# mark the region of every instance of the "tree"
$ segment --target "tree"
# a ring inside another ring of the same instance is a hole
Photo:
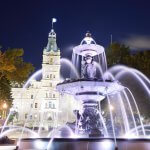
[[[135,68],[139,70],[149,77],[150,77],[150,51],[148,50],[143,51],[139,51],[135,53],[132,53],[132,52],[129,47],[124,45],[125,44],[121,44],[116,42],[110,45],[109,46],[106,51],[108,65],[109,67],[113,65],[120,64],[126,65],[130,67]]]
[[[3,52],[0,49],[0,101],[10,101],[11,99],[11,88],[13,83],[16,82],[19,84],[23,83],[27,79],[30,74],[30,73],[34,71],[34,68],[32,64],[30,63],[24,62],[22,57],[24,53],[23,49],[15,49],[17,48],[11,49],[10,48]]]
[[[110,45],[109,46],[106,50],[107,60],[108,65],[109,67],[113,65],[120,64],[126,64],[126,58],[130,56],[130,51],[129,47],[125,46],[124,44],[120,44],[116,42]]]

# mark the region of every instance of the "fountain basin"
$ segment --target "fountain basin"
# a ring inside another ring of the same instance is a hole
[[[80,79],[76,80],[68,80],[57,85],[57,89],[60,93],[64,93],[72,95],[74,95],[77,100],[81,100],[83,101],[91,99],[99,101],[104,99],[107,93],[108,94],[115,94],[115,93],[123,90],[124,88],[119,82],[115,81],[111,81],[109,80],[105,81],[94,79],[95,80],[85,79]]]
[[[76,138],[78,139],[72,138],[56,138],[58,139],[54,139],[50,147],[48,148],[51,150],[90,150],[114,150],[115,147],[114,140],[113,138]],[[118,148],[118,150],[149,150],[150,146],[150,139],[118,139],[120,138],[116,139]],[[51,140],[48,138],[42,138],[37,139],[22,139],[20,144],[19,149],[31,149],[42,150],[47,148],[48,142]]]
[[[82,44],[84,45],[79,45],[73,48],[73,52],[79,55],[86,56],[87,54],[91,56],[96,56],[94,55],[102,54],[104,52],[104,48],[102,46],[94,44]]]
[[[0,150],[16,150],[16,146],[14,145],[8,145],[10,146],[6,145],[2,145],[4,146],[0,145]]]

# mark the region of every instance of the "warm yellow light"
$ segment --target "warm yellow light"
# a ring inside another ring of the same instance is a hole
[[[7,104],[5,102],[3,105],[3,109],[7,109]]]
[[[115,109],[114,108],[111,104],[110,106],[110,109],[111,111]]]

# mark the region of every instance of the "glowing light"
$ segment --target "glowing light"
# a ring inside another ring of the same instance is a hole
[[[57,20],[56,18],[52,18],[52,22],[54,23],[58,21]]]
[[[113,143],[111,141],[105,140],[107,141],[100,142],[100,148],[103,150],[107,150],[112,148],[113,147]]]
[[[115,110],[113,109],[115,108],[111,105],[109,106],[111,111]]]
[[[38,149],[45,149],[46,146],[44,141],[38,140],[37,139],[34,143],[35,147]]]
[[[2,109],[7,109],[8,106],[5,102],[2,107],[4,108]]]
[[[134,133],[127,133],[125,136],[125,138],[131,139],[138,138]]]

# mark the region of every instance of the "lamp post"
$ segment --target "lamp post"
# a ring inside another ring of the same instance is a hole
[[[3,110],[3,113],[2,118],[5,119],[6,118],[6,114],[8,106],[6,102],[4,102],[2,106]]]

